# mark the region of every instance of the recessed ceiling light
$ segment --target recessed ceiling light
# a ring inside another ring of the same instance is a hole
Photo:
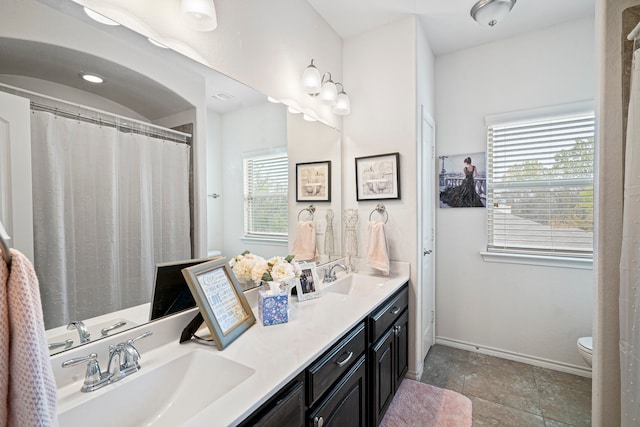
[[[84,10],[87,15],[94,20],[102,24],[107,25],[113,26],[117,26],[121,25],[119,23],[108,18],[103,15],[96,12],[84,6]]]
[[[81,73],[81,76],[85,81],[96,84],[104,83],[104,79],[98,75],[86,73]]]
[[[220,91],[212,96],[222,101],[228,101],[234,97],[233,95],[223,91]]]
[[[168,46],[165,45],[151,38],[148,38],[148,41],[152,44],[156,46],[164,49],[168,49]]]

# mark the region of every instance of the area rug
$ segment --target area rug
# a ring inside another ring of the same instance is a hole
[[[382,427],[407,427],[411,426],[430,427],[472,427],[472,403],[468,398],[454,391],[443,389],[413,380],[404,378],[380,425]]]

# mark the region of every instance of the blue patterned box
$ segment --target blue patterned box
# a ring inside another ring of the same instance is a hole
[[[258,294],[258,311],[259,317],[264,326],[279,324],[288,322],[288,296],[286,292],[282,291],[277,294],[270,294],[266,291],[260,290]]]

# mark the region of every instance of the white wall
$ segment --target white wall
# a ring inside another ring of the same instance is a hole
[[[587,270],[505,264],[484,262],[479,253],[486,249],[486,210],[478,208],[437,209],[437,271],[436,306],[438,339],[454,345],[471,345],[503,352],[504,357],[523,356],[533,363],[552,362],[556,367],[581,370],[585,366],[576,348],[576,341],[581,336],[591,336],[593,300],[592,289],[593,271]],[[486,129],[484,119],[487,115],[595,99],[594,19],[583,19],[477,47],[436,57],[436,97],[437,155],[454,155],[486,151]]]
[[[222,194],[223,242],[223,246],[215,249],[221,249],[224,256],[233,257],[247,250],[262,257],[267,258],[277,255],[286,255],[287,247],[287,242],[279,244],[275,243],[270,244],[243,239],[244,232],[243,159],[247,156],[257,156],[279,152],[287,152],[287,128],[286,111],[283,105],[266,102],[222,115],[222,160],[221,164],[222,178]]]
[[[433,83],[430,77],[433,61],[432,53],[423,51],[417,54],[418,47],[425,48],[429,46],[414,17],[409,17],[344,41],[344,75],[352,102],[350,115],[344,119],[343,149],[343,209],[357,208],[359,212],[359,256],[363,255],[367,247],[366,227],[369,215],[379,201],[356,201],[355,172],[354,158],[358,157],[396,152],[400,153],[401,200],[384,200],[389,217],[386,229],[391,259],[411,263],[410,298],[410,328],[412,336],[410,343],[409,376],[418,376],[422,371],[422,361],[418,357],[421,341],[416,319],[416,303],[419,299],[419,290],[416,286],[416,266],[418,245],[417,226],[417,182],[416,145],[417,137],[419,102],[426,104],[428,110],[433,109]],[[417,81],[421,82],[419,95]]]

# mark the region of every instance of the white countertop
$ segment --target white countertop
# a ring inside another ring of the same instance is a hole
[[[146,339],[139,342],[142,369],[151,369],[164,363],[171,358],[178,357],[195,349],[208,351],[246,366],[255,371],[252,375],[201,411],[191,415],[185,414],[183,426],[225,426],[238,424],[316,359],[341,337],[361,321],[376,307],[409,280],[408,263],[396,263],[400,264],[389,277],[380,276],[380,285],[374,287],[365,295],[349,296],[325,291],[319,298],[301,302],[292,297],[290,318],[288,323],[263,327],[254,306],[256,323],[238,338],[220,352],[214,347],[192,342],[179,344],[177,336],[167,344],[157,348],[145,351],[143,344]],[[63,384],[59,390],[58,411],[77,404],[81,375],[75,374],[72,384]],[[119,387],[117,383],[103,388]],[[59,368],[55,376],[61,375]],[[103,392],[99,390],[89,394]]]

